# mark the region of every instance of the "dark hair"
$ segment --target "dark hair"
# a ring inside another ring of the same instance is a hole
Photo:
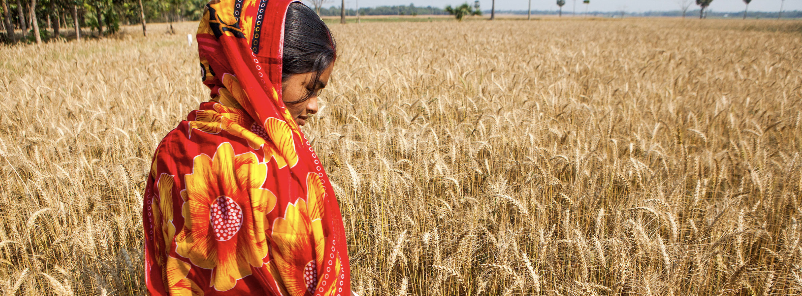
[[[336,44],[328,28],[318,15],[307,6],[299,2],[295,2],[290,4],[286,12],[282,64],[282,80],[285,81],[290,75],[314,72],[315,75],[311,85],[316,85],[323,71],[329,67],[336,59]],[[310,98],[312,91],[303,98],[297,101],[288,103],[300,103]]]

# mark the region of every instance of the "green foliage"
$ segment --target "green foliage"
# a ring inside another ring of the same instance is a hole
[[[49,31],[40,26],[40,30],[39,31],[41,40],[48,40],[51,36],[49,35],[51,35]],[[35,35],[33,29],[31,29],[25,37],[26,41],[30,43],[35,43],[36,41]]]
[[[210,1],[204,0],[189,0],[182,2],[185,8],[183,12],[183,16],[189,19],[198,20],[202,17],[205,5]]]
[[[120,23],[119,18],[117,14],[114,9],[110,7],[110,8],[106,9],[105,13],[104,14],[104,21],[106,25],[106,29],[109,34],[114,34],[118,32],[119,31]]]
[[[481,15],[481,11],[479,9],[475,9],[466,3],[463,4],[454,8],[449,5],[447,5],[445,9],[449,14],[454,15],[457,20],[460,21],[466,16],[473,15]]]
[[[706,8],[707,7],[711,4],[713,0],[696,0],[696,4],[702,7],[702,8]]]
[[[564,6],[566,2],[565,0],[557,0],[557,5],[560,7]]]

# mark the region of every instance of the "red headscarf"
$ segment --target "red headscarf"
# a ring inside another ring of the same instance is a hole
[[[212,100],[202,104],[164,138],[156,150],[144,196],[145,274],[148,291],[154,295],[350,295],[350,268],[342,219],[333,189],[317,155],[283,104],[281,92],[282,53],[285,16],[290,0],[214,0],[208,4],[197,33],[203,83],[210,87]]]

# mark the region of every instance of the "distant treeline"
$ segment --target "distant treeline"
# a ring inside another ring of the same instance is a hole
[[[120,25],[141,23],[143,14],[147,22],[171,22],[201,19],[204,7],[209,0],[41,0],[37,1],[23,0],[0,0],[0,41],[32,41],[36,39],[32,29],[38,27],[40,38],[44,40],[51,38],[51,34],[59,35],[75,29],[76,25],[84,30],[88,30],[95,35],[113,34],[119,30]],[[31,9],[36,20],[35,27],[31,16]]]
[[[412,4],[408,6],[383,6],[359,8],[359,14],[362,15],[436,15],[448,15],[448,13],[442,8],[429,6],[423,7],[417,7]],[[340,6],[333,6],[328,8],[320,8],[320,16],[340,16],[341,12]],[[356,16],[356,9],[346,9],[346,16]]]
[[[591,16],[604,17],[618,17],[622,16],[651,17],[682,17],[682,11],[677,10],[675,11],[660,11],[638,12],[608,11],[604,12],[595,12],[593,11],[586,13]],[[743,16],[743,11],[737,12],[718,12],[706,9],[705,13],[708,18],[724,18],[728,17],[733,18]],[[779,12],[748,11],[748,18],[777,18]],[[782,11],[782,18],[802,18],[802,11]],[[527,15],[527,10],[496,10],[497,14]],[[532,15],[558,15],[558,10],[532,10]],[[700,12],[697,8],[696,10],[690,10],[686,12],[686,17],[694,17],[698,18]],[[563,9],[563,16],[571,16],[571,9]],[[584,16],[585,12],[578,9],[576,14]],[[483,13],[489,15],[491,10],[484,10]]]

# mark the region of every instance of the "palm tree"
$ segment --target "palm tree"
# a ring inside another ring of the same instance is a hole
[[[557,0],[557,4],[559,7],[559,16],[561,17],[562,12],[562,8],[565,4],[566,3],[565,0]]]
[[[743,19],[746,19],[748,10],[748,5],[750,4],[751,0],[742,0],[746,3],[746,7],[744,13]]]
[[[701,7],[700,12],[700,18],[701,20],[704,16],[704,12],[707,7],[711,4],[713,0],[696,0],[696,4],[700,6]]]

